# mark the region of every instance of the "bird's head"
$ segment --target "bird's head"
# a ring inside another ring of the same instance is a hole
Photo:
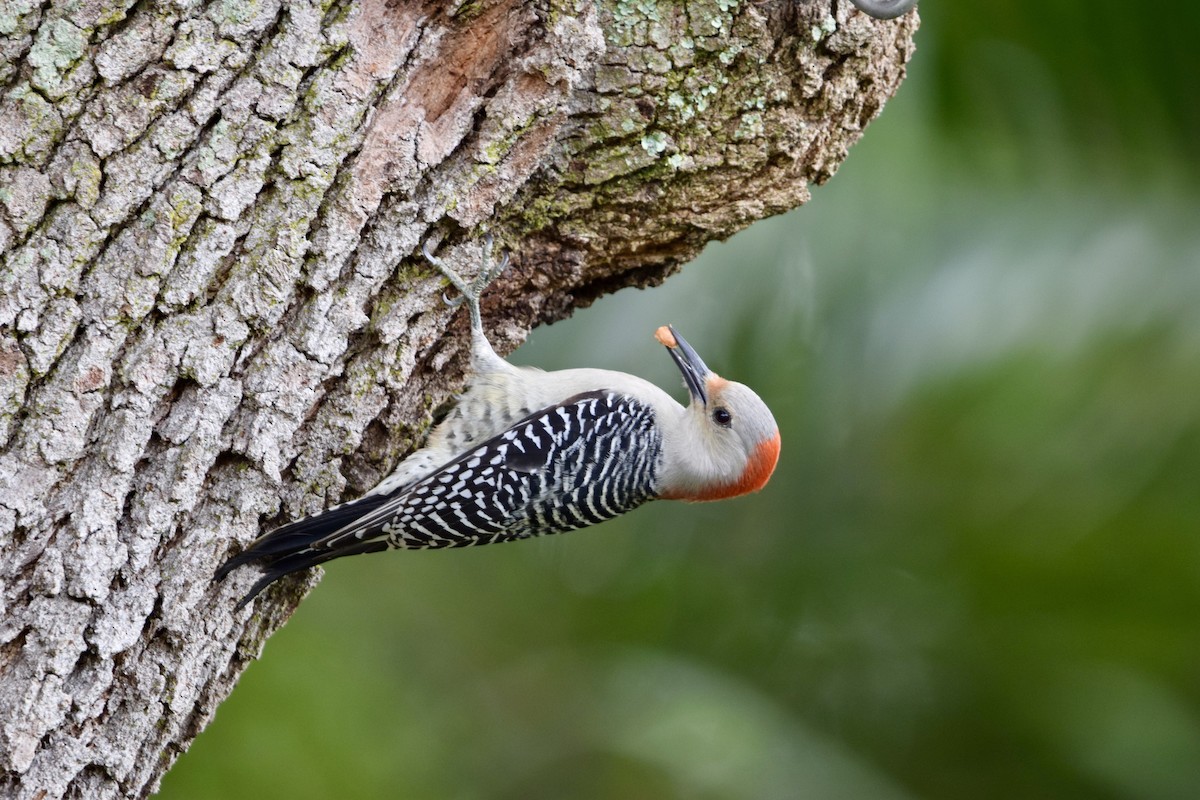
[[[692,347],[669,325],[656,330],[656,339],[667,348],[683,376],[692,401],[685,411],[680,433],[668,446],[665,458],[662,498],[694,501],[718,500],[758,491],[766,485],[778,462],[781,442],[778,427],[769,409],[754,391],[742,384],[726,380],[711,371]]]

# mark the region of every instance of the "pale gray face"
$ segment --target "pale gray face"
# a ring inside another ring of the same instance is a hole
[[[780,436],[773,416],[763,401],[750,388],[709,373],[698,396],[695,392],[686,412],[691,421],[688,427],[688,454],[680,468],[680,485],[664,496],[694,501],[717,500],[757,491],[767,483],[777,463],[780,451]]]
[[[705,410],[711,426],[716,429],[716,436],[721,436],[737,442],[740,450],[748,459],[761,444],[778,436],[778,426],[768,407],[754,391],[742,384],[725,380],[715,375],[711,375],[707,381],[708,399]]]
[[[670,334],[664,340],[682,374],[690,395],[692,408],[699,407],[708,417],[705,427],[710,428],[717,441],[727,442],[730,447],[735,441],[741,443],[743,453],[748,457],[761,443],[777,436],[777,426],[771,412],[755,392],[742,384],[725,380],[711,371],[698,354],[672,326],[666,326]]]
[[[779,457],[780,439],[777,425],[769,409],[754,391],[742,384],[728,381],[712,372],[692,347],[671,326],[656,333],[680,369],[692,400],[686,412],[692,421],[689,426],[695,447],[690,450],[690,461],[680,466],[680,472],[688,475],[669,496],[692,500],[711,500],[734,496],[762,489],[772,473]]]

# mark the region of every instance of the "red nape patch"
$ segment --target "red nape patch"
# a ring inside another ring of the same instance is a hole
[[[663,499],[678,499],[695,502],[721,500],[759,491],[767,484],[777,464],[781,448],[781,438],[777,429],[774,437],[759,444],[751,456],[745,469],[739,479],[729,484],[706,488],[694,494],[684,495],[666,495]]]

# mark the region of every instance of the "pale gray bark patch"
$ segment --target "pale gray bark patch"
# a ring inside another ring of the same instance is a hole
[[[240,614],[230,612],[250,574],[213,585],[212,572],[225,556],[272,524],[326,507],[372,487],[422,437],[434,411],[462,381],[463,336],[445,334],[456,312],[441,303],[442,282],[420,258],[420,243],[434,236],[444,256],[472,269],[481,228],[493,229],[514,252],[514,265],[484,300],[489,332],[502,349],[512,348],[536,322],[555,319],[619,286],[659,282],[708,241],[806,201],[809,184],[827,180],[903,77],[917,17],[880,23],[839,2],[764,3],[360,2],[108,3],[15,0],[0,15],[0,668],[0,792],[17,798],[144,797],[198,732],[314,578],[289,581]]]

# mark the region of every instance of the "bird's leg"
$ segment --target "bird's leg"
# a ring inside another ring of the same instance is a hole
[[[467,304],[470,316],[472,340],[472,357],[478,367],[489,361],[498,359],[486,337],[483,327],[480,306],[480,298],[483,291],[508,266],[509,254],[505,252],[497,264],[492,262],[493,237],[490,233],[485,236],[483,244],[483,256],[480,271],[473,281],[468,282],[453,269],[432,254],[428,240],[422,247],[423,256],[444,275],[459,292],[461,296],[453,300],[444,297],[445,302],[452,306]]]

